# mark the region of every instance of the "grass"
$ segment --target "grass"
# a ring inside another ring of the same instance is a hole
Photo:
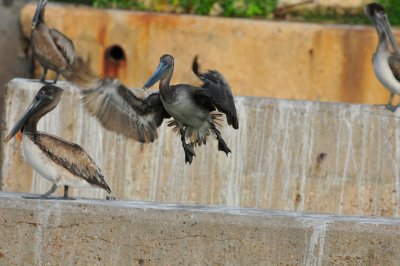
[[[370,24],[370,22],[363,12],[362,8],[354,9],[326,8],[321,7],[312,9],[304,8],[289,8],[287,9],[277,8],[277,0],[175,0],[69,0],[54,0],[61,2],[84,4],[102,8],[109,8],[130,9],[143,11],[162,12],[181,13],[230,17],[236,17],[276,19],[324,23],[359,24]],[[386,9],[392,25],[400,25],[400,5],[397,0],[378,0],[377,2],[382,4]],[[305,2],[312,2],[311,0]]]

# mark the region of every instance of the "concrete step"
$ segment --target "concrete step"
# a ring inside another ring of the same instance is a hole
[[[104,171],[108,183],[117,198],[151,201],[261,208],[362,215],[400,216],[400,145],[399,112],[391,113],[382,106],[283,100],[266,98],[236,97],[240,126],[240,130],[224,127],[221,132],[232,152],[228,157],[223,152],[218,152],[216,140],[211,137],[206,146],[196,148],[197,156],[191,166],[184,164],[184,157],[179,138],[165,124],[159,128],[159,140],[152,144],[146,145],[129,140],[103,129],[98,122],[87,114],[80,102],[79,89],[68,83],[62,82],[57,84],[66,90],[58,107],[39,122],[39,129],[79,144],[86,150]],[[45,193],[52,185],[33,171],[23,158],[20,138],[15,138],[1,148],[1,177],[2,191]],[[37,91],[42,85],[36,81],[16,79],[7,84],[5,111],[6,126],[3,135],[8,132],[30,103]],[[88,197],[106,197],[101,189],[73,189],[73,195]]]
[[[241,208],[182,205],[136,201],[115,201],[79,199],[73,201],[53,200],[28,200],[21,198],[21,194],[0,192],[0,265],[186,265],[356,265],[400,265],[400,219],[371,217],[341,216]]]

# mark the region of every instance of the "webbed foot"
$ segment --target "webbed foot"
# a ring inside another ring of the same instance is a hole
[[[396,110],[399,106],[400,105],[396,105],[388,104],[384,107],[387,107],[385,108],[392,112],[395,112]]]
[[[113,200],[116,200],[116,197],[109,195],[107,195],[106,198],[106,200],[111,200],[109,201]]]
[[[225,152],[227,156],[230,152],[231,154],[231,151],[225,142],[222,138],[223,137],[216,138],[218,139],[218,149],[221,151]]]
[[[194,158],[196,155],[194,151],[194,146],[195,145],[191,144],[182,143],[183,148],[185,153],[185,163],[187,163],[191,164],[193,160],[193,156]]]

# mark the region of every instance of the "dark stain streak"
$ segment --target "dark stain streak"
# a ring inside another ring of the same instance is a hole
[[[327,158],[327,154],[325,153],[319,153],[317,157],[317,161],[316,170],[318,171],[320,168],[321,163]]]

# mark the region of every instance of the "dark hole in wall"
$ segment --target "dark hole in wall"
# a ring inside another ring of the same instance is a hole
[[[126,67],[126,58],[125,53],[122,47],[118,45],[112,45],[106,49],[104,56],[104,63],[103,74],[107,77],[113,78],[117,78],[121,79],[124,76]]]
[[[106,49],[106,59],[117,62],[120,61],[124,61],[125,59],[125,55],[124,50],[120,47],[122,46],[116,45],[114,45]]]

